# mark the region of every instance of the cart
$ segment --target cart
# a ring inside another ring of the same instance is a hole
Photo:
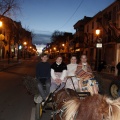
[[[56,110],[57,111],[54,103],[55,103],[54,99],[53,98],[56,92],[59,88],[61,85],[61,83],[54,92],[50,93],[51,94],[47,97],[49,98],[46,98],[45,102],[42,102],[39,95],[38,98],[39,99],[37,103],[36,102],[36,107],[35,120],[39,120],[42,119],[42,114],[43,116],[44,112],[47,112],[48,108],[49,110],[51,109],[52,110],[51,115],[50,117],[54,120],[56,114]],[[78,92],[75,88],[74,83],[72,78],[76,76],[71,76],[67,77],[66,83],[68,79],[70,79],[73,85],[74,89],[74,90],[81,99],[82,97],[82,99],[87,96],[90,96],[90,93],[88,92]],[[65,87],[64,85],[63,90]],[[49,105],[49,108],[48,107]]]

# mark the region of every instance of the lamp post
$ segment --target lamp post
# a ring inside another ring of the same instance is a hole
[[[1,28],[3,24],[1,20],[0,22],[0,26]]]
[[[52,48],[54,49],[54,58],[56,55],[56,47]]]
[[[2,59],[2,48],[4,45],[3,41],[1,40],[4,40],[4,35],[2,34],[0,34],[0,59]]]
[[[27,53],[25,53],[27,42],[23,42],[24,48],[24,60],[25,58],[25,54]]]
[[[2,29],[1,31],[2,25],[2,21],[0,21],[0,59],[2,59],[2,51],[1,51],[3,44],[2,40],[4,40],[4,35],[2,33]]]
[[[52,48],[55,50],[53,51],[56,51],[56,47]]]
[[[62,44],[63,48],[65,45],[66,44]]]
[[[96,32],[97,39],[96,40],[96,46],[97,50],[96,53],[96,57],[97,61],[96,59],[96,65],[98,71],[99,68],[99,62],[101,57],[100,54],[100,50],[102,47],[102,39],[99,37],[100,33],[100,29],[96,29],[95,33]]]

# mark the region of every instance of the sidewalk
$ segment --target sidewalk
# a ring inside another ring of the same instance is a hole
[[[10,61],[8,65],[8,59],[4,59],[0,60],[0,71],[2,71],[10,67],[12,67],[16,65],[22,63],[19,61],[18,63],[17,58],[11,59],[10,57]]]
[[[98,72],[94,71],[94,73],[105,79],[112,80],[116,79],[118,77],[113,74],[115,73],[103,72]]]

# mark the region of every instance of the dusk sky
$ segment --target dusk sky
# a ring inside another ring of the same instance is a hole
[[[73,26],[77,21],[81,19],[85,16],[93,16],[98,12],[102,10],[116,0],[23,0],[23,3],[21,3],[21,9],[22,7],[21,13],[22,13],[18,18],[17,16],[17,21],[21,21],[23,27],[28,28],[34,32],[35,33],[40,35],[34,39],[34,43],[38,43],[36,44],[42,43],[38,41],[50,42],[50,35],[56,30],[70,32],[74,33],[75,31],[73,27]]]

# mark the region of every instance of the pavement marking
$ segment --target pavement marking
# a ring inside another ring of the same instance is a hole
[[[32,108],[31,115],[31,116],[30,120],[35,120],[35,108]]]

